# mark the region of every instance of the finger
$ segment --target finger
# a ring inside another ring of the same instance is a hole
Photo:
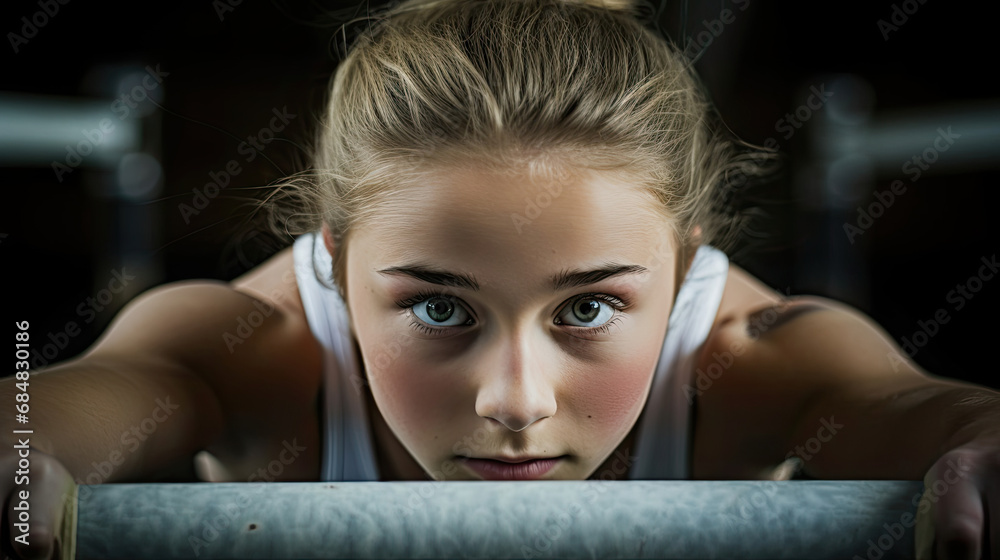
[[[934,543],[934,558],[941,560],[977,560],[980,556],[984,530],[984,497],[979,488],[978,480],[970,475],[968,471],[956,467],[961,463],[951,462],[947,468],[934,468],[924,480],[926,490],[924,498],[931,501],[931,517],[935,534]]]
[[[8,505],[8,498],[14,489],[15,471],[18,469],[17,464],[18,459],[17,455],[0,458],[0,554],[5,560],[8,558],[15,559],[15,554],[11,544],[12,534],[10,530],[10,519],[7,513]]]
[[[934,560],[934,527],[932,503],[930,500],[931,492],[931,487],[926,487],[920,498],[917,513],[915,532],[915,556],[916,560]]]
[[[990,552],[992,560],[1000,560],[1000,482],[995,478],[997,474],[993,474],[994,478],[990,478],[987,482],[989,489],[988,493],[989,499],[987,506],[987,514],[989,525],[987,537]]]
[[[64,511],[68,503],[69,496],[75,498],[75,483],[62,465],[54,458],[40,454],[33,455],[30,475],[35,484],[14,487],[7,509],[9,531],[16,538],[25,533],[14,524],[25,523],[28,528],[28,535],[20,541],[10,543],[16,556],[25,560],[47,560],[52,557],[55,542],[63,526]],[[15,509],[22,501],[27,502],[28,508]],[[26,499],[22,500],[23,492],[27,492]]]
[[[27,560],[38,558],[48,558],[49,547],[46,542],[51,536],[39,528],[41,518],[45,516],[41,508],[42,503],[36,494],[45,484],[37,479],[36,484],[28,485],[22,484],[13,486],[9,494],[9,498],[5,512],[8,543],[11,557],[16,559]]]
[[[75,560],[76,554],[76,529],[78,498],[78,487],[76,483],[71,481],[70,487],[64,495],[62,501],[63,505],[61,515],[56,526],[54,548],[51,558],[55,560]]]

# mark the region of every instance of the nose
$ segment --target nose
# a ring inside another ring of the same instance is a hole
[[[513,431],[518,432],[540,420],[554,415],[556,410],[555,379],[551,372],[555,371],[555,364],[546,366],[540,352],[531,347],[531,343],[526,336],[515,336],[508,338],[480,362],[480,382],[477,394],[476,411],[479,416],[497,421]]]

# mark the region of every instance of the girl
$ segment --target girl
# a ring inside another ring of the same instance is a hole
[[[1000,525],[984,513],[1000,506],[1000,408],[995,390],[933,376],[922,370],[869,318],[831,299],[781,295],[727,260],[725,250],[743,224],[725,212],[725,199],[765,169],[771,155],[726,138],[684,56],[638,22],[631,2],[587,0],[408,0],[391,9],[357,41],[333,78],[329,105],[316,142],[312,172],[293,177],[275,193],[275,226],[298,235],[293,245],[232,283],[187,281],[151,289],[129,304],[88,352],[39,374],[32,384],[32,407],[44,412],[33,439],[35,537],[30,546],[12,543],[16,555],[46,557],[59,545],[62,497],[76,484],[156,479],[197,460],[199,475],[209,481],[401,480],[722,479],[812,478],[909,479],[948,483],[926,513],[937,558],[977,557],[1000,540]],[[0,460],[14,471],[13,440]],[[7,476],[0,485],[5,497],[18,489]],[[2,388],[13,399],[13,380]]]

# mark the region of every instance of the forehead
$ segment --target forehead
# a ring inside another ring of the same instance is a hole
[[[421,263],[503,281],[518,279],[536,284],[561,268],[577,268],[613,262],[644,265],[657,255],[662,256],[664,245],[673,248],[666,219],[656,208],[654,198],[642,188],[608,173],[582,170],[556,176],[531,176],[525,173],[487,171],[468,167],[436,169],[425,173],[393,193],[370,222],[359,227],[354,240],[362,244],[371,268]]]

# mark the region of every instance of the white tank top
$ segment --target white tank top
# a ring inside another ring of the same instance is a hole
[[[725,253],[708,245],[701,245],[676,297],[646,406],[640,417],[629,480],[682,480],[690,478],[691,406],[694,385],[691,381],[697,355],[714,322],[727,278],[729,261]],[[324,348],[321,481],[376,481],[380,479],[367,417],[363,378],[358,364],[345,306],[332,281],[332,260],[317,232],[300,236],[294,243],[294,263],[299,291],[311,331]]]

